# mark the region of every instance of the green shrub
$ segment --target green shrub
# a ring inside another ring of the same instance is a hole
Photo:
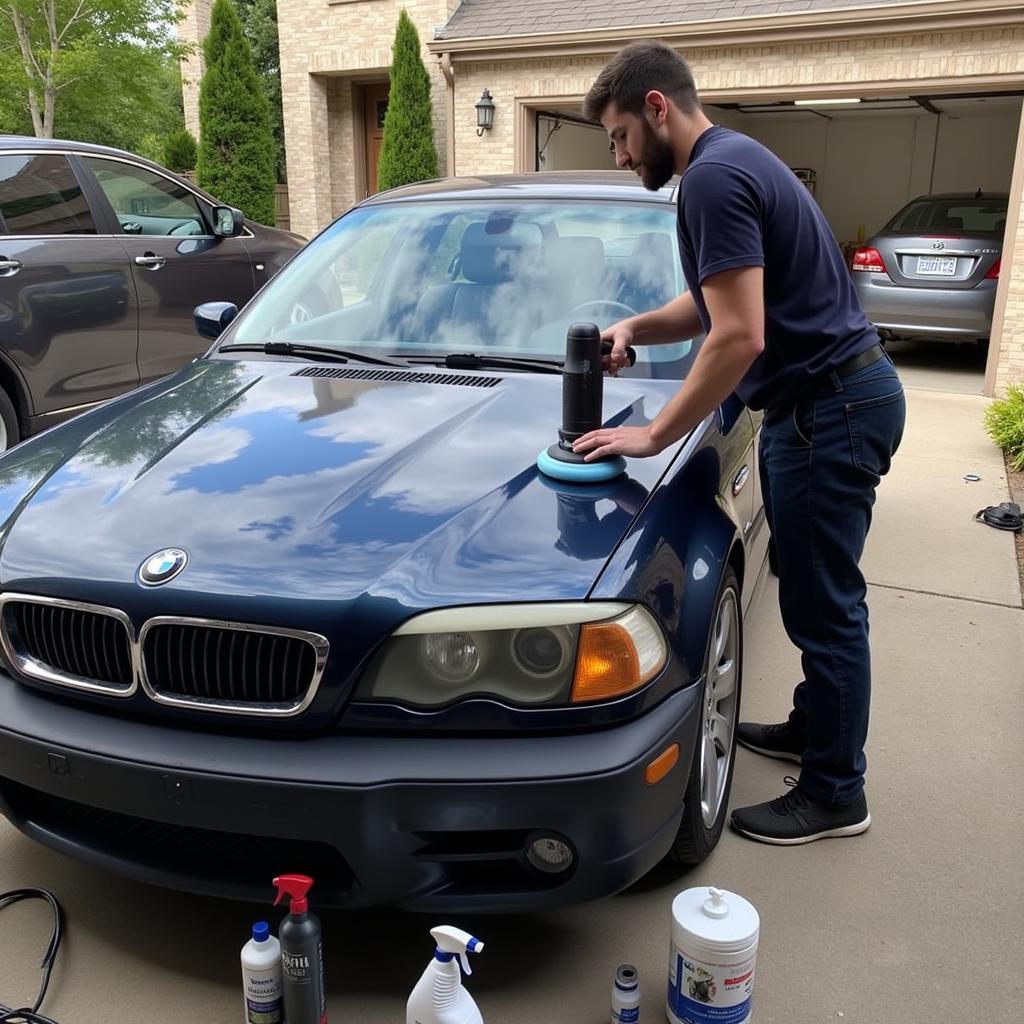
[[[1017,471],[1024,471],[1024,382],[1010,385],[1005,397],[994,401],[986,411],[985,426],[994,441],[1006,454],[1013,469]]]
[[[131,147],[131,151],[155,163],[166,165],[165,156],[165,137],[161,132],[151,131],[141,136],[135,144]]]
[[[273,225],[275,218],[275,146],[271,130],[266,94],[256,70],[250,46],[244,35],[238,14],[231,0],[215,0],[211,15],[210,31],[204,42],[205,71],[200,86],[200,140],[196,170],[198,183],[220,200],[241,209],[246,216],[260,223]]]
[[[195,170],[197,157],[197,144],[191,133],[186,129],[179,129],[168,134],[164,142],[164,165],[169,169],[178,173]]]
[[[382,190],[436,177],[438,172],[438,159],[433,136],[429,75],[422,60],[419,36],[413,23],[404,8],[400,12],[393,48],[388,106],[384,124],[382,147],[379,162],[377,187]]]

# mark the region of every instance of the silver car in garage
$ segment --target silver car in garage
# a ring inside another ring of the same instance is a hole
[[[916,339],[985,342],[990,334],[995,294],[999,275],[1008,201],[1006,193],[976,193],[933,194],[913,199],[875,236],[855,251],[851,265],[853,280],[864,311],[886,340]]]

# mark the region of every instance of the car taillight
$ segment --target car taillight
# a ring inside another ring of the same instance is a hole
[[[986,275],[986,280],[997,280],[999,277],[1001,266],[1001,257],[996,260]]]
[[[874,247],[859,247],[854,254],[851,266],[852,271],[858,271],[882,273],[887,271],[881,254]]]

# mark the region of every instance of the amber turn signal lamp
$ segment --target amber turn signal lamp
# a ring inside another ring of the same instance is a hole
[[[573,703],[615,698],[629,693],[643,685],[646,680],[641,674],[640,659],[631,635],[625,627],[616,622],[583,625],[581,632],[572,696]]]
[[[678,761],[679,757],[679,743],[674,743],[647,766],[645,776],[647,785],[654,785],[662,780],[668,774]]]

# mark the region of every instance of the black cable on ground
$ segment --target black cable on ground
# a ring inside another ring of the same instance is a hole
[[[54,895],[47,890],[39,888],[22,888],[0,894],[0,910],[23,899],[35,898],[44,900],[49,904],[53,917],[53,929],[41,963],[43,974],[37,998],[32,1006],[15,1009],[9,1008],[0,1003],[0,1024],[56,1024],[54,1020],[38,1012],[45,997],[62,936],[63,922],[62,908]]]

